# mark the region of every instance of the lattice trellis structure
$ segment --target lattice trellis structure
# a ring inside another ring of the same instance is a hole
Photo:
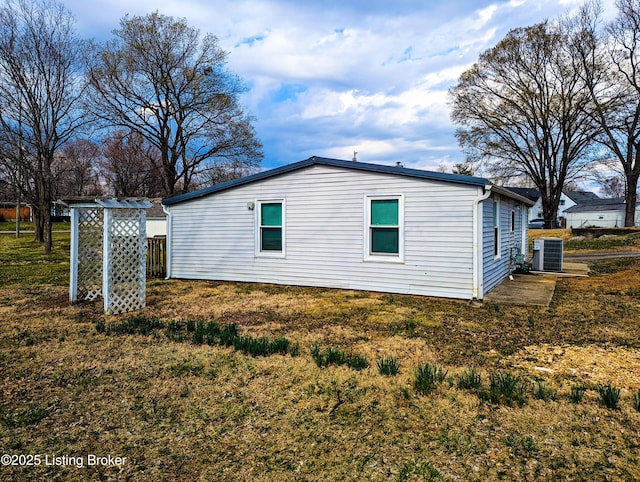
[[[103,252],[103,209],[100,207],[87,207],[78,209],[78,225],[79,229],[82,234],[78,240],[78,252],[77,257],[80,262],[78,263],[77,284],[77,298],[81,300],[92,300],[102,295],[102,274]]]
[[[110,247],[110,256],[105,259],[103,296],[105,300],[105,311],[115,314],[140,309],[145,306],[146,266],[146,214],[144,209],[105,209],[105,234],[104,245]]]
[[[98,199],[93,202],[79,202],[67,201],[71,211],[71,271],[70,298],[72,303],[84,300],[91,300],[103,296],[105,313],[116,314],[140,309],[145,306],[146,286],[146,210],[152,204],[145,200],[130,199],[120,200],[111,199],[105,200]]]

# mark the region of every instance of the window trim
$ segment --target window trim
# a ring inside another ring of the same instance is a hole
[[[254,217],[254,237],[255,255],[256,257],[279,258],[286,258],[286,199],[282,197],[280,198],[257,199],[255,202]],[[282,248],[280,251],[272,250],[262,250],[262,229],[261,208],[263,204],[273,204],[277,203],[281,204],[281,210],[282,218],[281,222],[282,242]]]
[[[363,260],[367,262],[377,262],[404,263],[404,232],[405,228],[404,221],[404,194],[365,194],[364,199],[364,213],[363,256]],[[372,238],[371,233],[371,209],[372,201],[381,201],[384,200],[398,200],[398,254],[371,253]]]

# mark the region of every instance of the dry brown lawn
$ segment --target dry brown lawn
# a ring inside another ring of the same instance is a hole
[[[618,272],[585,279],[561,279],[550,309],[495,305],[471,306],[465,302],[388,294],[250,284],[160,280],[148,282],[148,306],[139,315],[164,321],[201,319],[236,324],[242,335],[284,337],[299,345],[299,354],[252,357],[229,348],[169,341],[161,329],[150,335],[109,335],[96,331],[96,323],[116,324],[131,315],[106,317],[95,302],[70,307],[65,285],[9,286],[0,290],[0,443],[5,454],[41,455],[40,466],[1,466],[1,480],[310,480],[640,480],[640,417],[631,398],[640,388],[640,263]],[[491,374],[509,372],[526,382],[526,401],[521,407],[489,402],[473,391],[457,387],[459,376],[470,367],[478,369],[487,388]],[[370,367],[360,372],[343,366],[317,367],[309,352],[313,344],[367,356]],[[413,385],[415,367],[428,362],[448,370],[445,379],[429,395],[418,394]],[[620,407],[615,411],[599,404],[598,384],[610,384],[621,389]],[[376,359],[393,356],[401,362],[398,376],[386,377],[378,374]],[[127,457],[122,466],[85,466],[88,455]],[[541,400],[533,396],[537,381],[556,391],[555,399]],[[84,467],[43,464],[64,455],[85,461]],[[589,388],[580,404],[569,402],[571,388],[582,384]]]

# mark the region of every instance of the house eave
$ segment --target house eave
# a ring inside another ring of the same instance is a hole
[[[417,169],[406,168],[399,166],[387,166],[383,165],[342,160],[313,156],[308,159],[219,184],[196,191],[168,198],[162,201],[162,205],[169,206],[196,199],[237,187],[313,166],[325,166],[412,178],[445,182],[474,186],[484,187],[490,184],[487,179],[478,177],[436,172]],[[529,200],[515,193],[498,187],[500,193],[507,196],[532,205]]]

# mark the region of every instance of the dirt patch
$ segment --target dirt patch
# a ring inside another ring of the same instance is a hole
[[[586,384],[610,384],[617,387],[635,390],[640,386],[640,349],[617,347],[554,345],[545,344],[528,346],[516,354],[508,357],[509,362],[515,366],[524,368],[529,372],[541,375],[545,373],[556,376],[568,376]]]

